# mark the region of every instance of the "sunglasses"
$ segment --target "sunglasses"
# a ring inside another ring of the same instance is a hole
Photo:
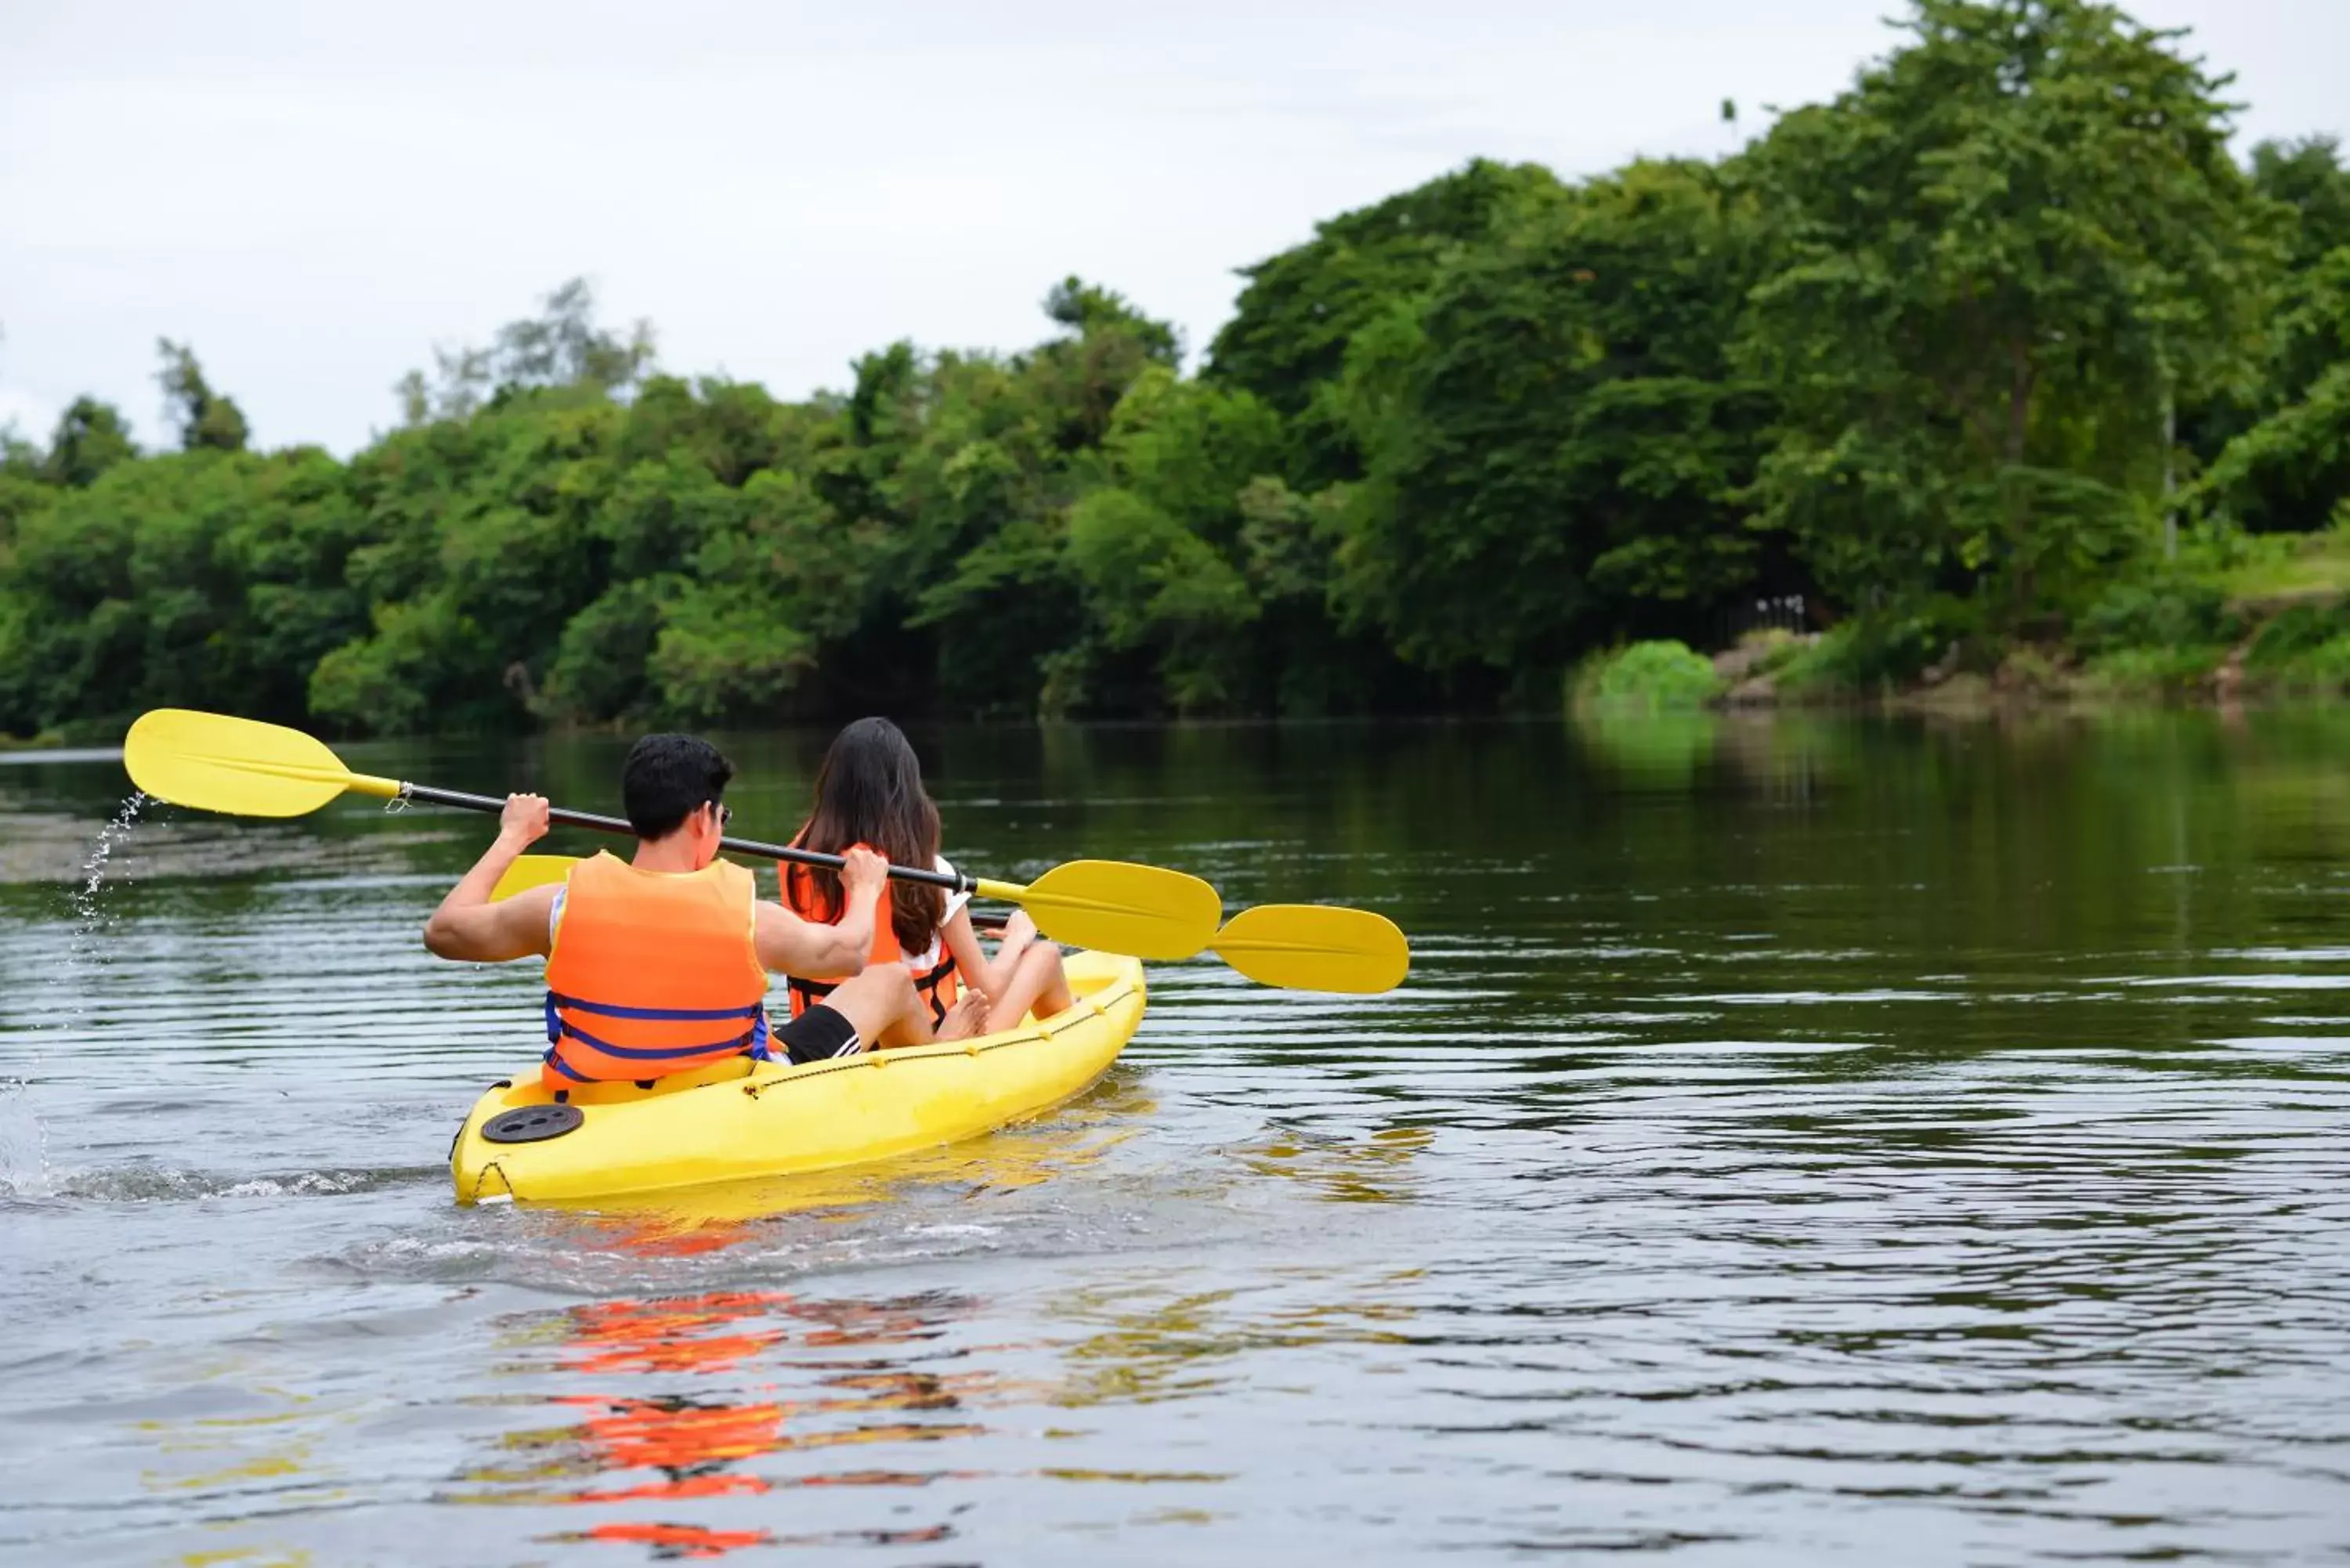
[[[731,823],[732,815],[731,806],[713,801],[706,803],[712,810],[717,824],[723,833]]]

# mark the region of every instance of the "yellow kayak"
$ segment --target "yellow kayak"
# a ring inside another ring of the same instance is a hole
[[[1066,959],[1075,1007],[1044,1023],[955,1042],[880,1052],[795,1066],[743,1060],[659,1080],[648,1090],[622,1082],[574,1088],[561,1106],[541,1084],[536,1065],[484,1093],[468,1116],[452,1149],[456,1200],[578,1201],[840,1168],[966,1140],[1044,1112],[1086,1089],[1110,1066],[1139,1025],[1146,1002],[1141,963],[1133,958],[1080,950]]]

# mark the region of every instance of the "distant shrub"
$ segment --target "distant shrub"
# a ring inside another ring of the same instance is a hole
[[[1985,646],[1981,607],[1973,602],[1939,595],[1902,608],[1857,616],[1838,624],[1784,660],[1774,672],[1777,689],[1791,696],[1819,698],[1866,693],[1914,680],[1957,647],[1962,667],[1978,662]]]
[[[2125,647],[2094,656],[2084,669],[2082,685],[2086,692],[2116,696],[2175,696],[2188,693],[2210,678],[2226,657],[2225,648],[2213,644],[2172,647]]]
[[[1807,646],[1801,647],[1773,671],[1775,691],[1788,697],[1819,699],[1852,695],[1859,691],[1862,683],[1855,672],[1858,661],[1854,652],[1855,625],[1848,621],[1829,629]]]
[[[2303,680],[2312,688],[2336,691],[2350,688],[2350,635],[2338,636],[2313,650],[2297,662]]]
[[[1752,660],[1745,670],[1748,678],[1773,674],[1790,665],[1816,641],[1816,638],[1804,636],[1779,628],[1767,628],[1743,634],[1739,640],[1739,648],[1749,654]]]
[[[2240,619],[2228,607],[2224,593],[2213,584],[2188,579],[2119,582],[2108,587],[2079,618],[2074,639],[2085,654],[2106,654],[2127,649],[2159,649],[2212,645],[2230,641],[2241,631]]]
[[[2247,649],[2245,660],[2248,670],[2262,670],[2282,668],[2298,662],[2336,639],[2350,633],[2350,614],[2340,604],[2307,604],[2287,607],[2262,626]]]
[[[2247,673],[2262,687],[2275,691],[2305,693],[2337,693],[2350,688],[2350,631],[2336,624],[2334,635],[2321,641],[2274,649],[2257,664],[2249,653],[2246,661]]]
[[[1571,699],[1575,705],[1617,712],[1684,711],[1701,707],[1719,694],[1722,686],[1710,660],[1677,639],[1642,641],[1598,657],[1584,665],[1571,680]]]

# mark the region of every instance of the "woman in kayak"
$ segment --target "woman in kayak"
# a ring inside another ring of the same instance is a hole
[[[1073,1005],[1058,947],[1041,940],[1025,910],[1014,914],[993,959],[986,957],[972,923],[965,896],[932,885],[893,879],[875,922],[875,942],[868,964],[901,963],[910,971],[944,1038],[980,1027],[990,1033],[1014,1027],[1032,1011],[1040,1021]],[[941,814],[924,788],[918,759],[901,730],[885,718],[868,718],[850,723],[834,740],[818,770],[811,815],[794,844],[834,855],[861,844],[881,853],[891,864],[953,868],[940,854]],[[837,921],[845,907],[840,879],[833,870],[785,863],[779,867],[784,905],[807,920]],[[821,1002],[838,980],[791,978],[789,984],[793,1014]]]
[[[545,1085],[559,1093],[588,1081],[650,1081],[741,1056],[799,1064],[937,1038],[932,1014],[903,974],[868,969],[771,1032],[764,1009],[769,973],[853,965],[881,922],[887,864],[871,853],[849,854],[840,917],[818,925],[758,898],[748,869],[719,858],[729,810],[721,801],[733,765],[704,740],[659,733],[639,740],[622,766],[621,798],[639,843],[629,862],[605,853],[574,864],[562,883],[535,886],[504,899],[493,897],[498,880],[550,825],[547,801],[526,794],[508,797],[498,837],[425,924],[426,948],[443,959],[491,963],[536,955],[546,959]]]

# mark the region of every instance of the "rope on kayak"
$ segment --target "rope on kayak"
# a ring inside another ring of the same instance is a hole
[[[785,1089],[831,1072],[972,1056],[1041,1041],[1045,1042],[1087,1019],[1103,1015],[1132,995],[1131,983],[1120,983],[1077,1000],[1070,1009],[1022,1033],[993,1040],[983,1036],[964,1040],[934,1042],[923,1046],[889,1048],[794,1065],[782,1075],[761,1081],[746,1081],[741,1085],[742,1093],[754,1100],[768,1091]]]

